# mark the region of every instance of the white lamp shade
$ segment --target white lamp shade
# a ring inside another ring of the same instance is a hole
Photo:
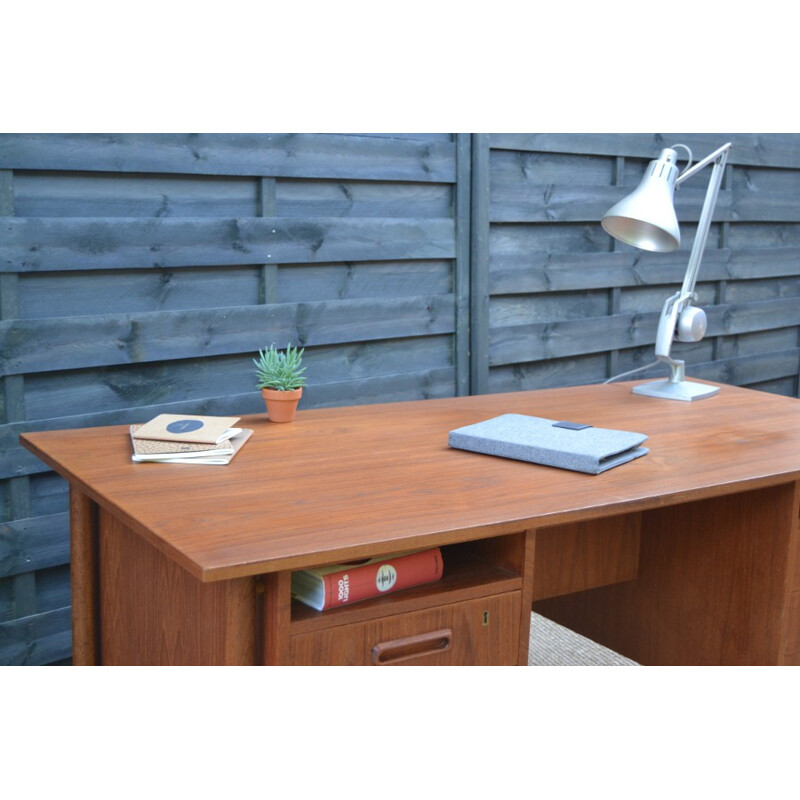
[[[680,231],[673,204],[674,187],[678,172],[675,162],[675,150],[665,149],[657,160],[651,161],[638,187],[609,210],[600,222],[604,230],[618,240],[644,250],[660,252],[676,251],[680,244]]]

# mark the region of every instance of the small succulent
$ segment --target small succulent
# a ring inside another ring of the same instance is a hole
[[[305,368],[301,366],[304,349],[299,350],[288,345],[285,351],[277,350],[273,344],[269,347],[259,351],[259,357],[253,360],[258,381],[257,388],[268,388],[280,391],[289,391],[301,388],[306,385]]]

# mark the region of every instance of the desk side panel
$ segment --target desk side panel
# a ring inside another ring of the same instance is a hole
[[[534,610],[645,665],[772,665],[783,662],[786,648],[785,614],[787,610],[791,546],[795,543],[797,510],[793,483],[648,511],[643,514],[638,579],[625,583],[536,602]]]
[[[104,665],[251,665],[255,663],[256,641],[256,595],[255,578],[244,578],[208,584],[199,581],[107,512],[100,508],[99,518],[100,614],[100,657]]]

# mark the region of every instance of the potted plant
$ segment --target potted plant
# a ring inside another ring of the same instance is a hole
[[[270,347],[259,351],[259,357],[253,360],[256,368],[257,386],[261,391],[265,401],[269,418],[272,422],[288,422],[292,421],[304,387],[306,385],[305,368],[301,366],[304,349],[299,350],[288,345],[285,351],[277,350],[273,344]]]

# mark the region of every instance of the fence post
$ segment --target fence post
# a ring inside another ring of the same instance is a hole
[[[489,135],[485,133],[472,134],[471,214],[470,305],[470,394],[481,394],[489,391],[489,238]]]

